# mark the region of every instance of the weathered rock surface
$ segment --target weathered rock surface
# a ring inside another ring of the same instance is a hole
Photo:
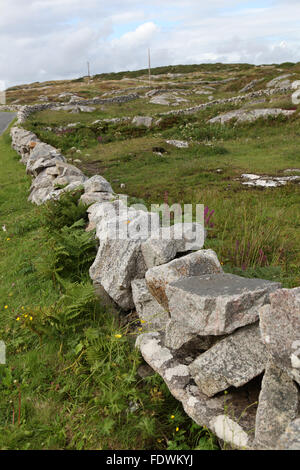
[[[289,79],[288,82],[286,79],[292,75],[290,74],[285,74],[277,77],[268,82],[266,85],[267,88],[274,88],[278,87],[285,86],[288,84],[290,84],[290,83]]]
[[[287,176],[277,177],[266,176],[251,174],[242,174],[241,177],[244,181],[241,183],[244,185],[254,187],[278,187],[286,185],[289,182],[300,182],[300,176],[291,176],[285,177]]]
[[[156,333],[147,333],[139,336],[136,345],[140,350],[145,360],[164,380],[173,396],[177,399],[181,401],[186,412],[195,422],[201,426],[205,426],[212,430],[218,437],[231,445],[235,448],[247,449],[252,447],[252,443],[251,432],[254,427],[255,419],[255,407],[248,406],[257,400],[257,393],[255,388],[249,385],[249,387],[239,391],[231,390],[226,396],[226,405],[229,411],[230,417],[224,414],[224,396],[219,396],[210,398],[200,392],[199,388],[194,384],[188,368],[171,350],[164,345],[163,335]]]
[[[198,350],[206,351],[216,342],[215,337],[209,336],[201,336],[196,333],[192,332],[190,327],[182,323],[179,323],[171,319],[169,319],[166,325],[165,330],[165,345],[173,351],[178,350],[183,346],[188,344],[193,339],[193,348],[196,344]]]
[[[171,283],[182,278],[200,275],[218,273],[223,272],[221,265],[214,251],[212,250],[200,250],[196,252],[172,261],[166,264],[149,269],[146,274],[146,282],[150,292],[165,309],[169,311],[168,300],[166,293],[166,287]]]
[[[164,264],[174,259],[177,253],[182,253],[190,251],[202,249],[205,239],[205,231],[203,225],[193,222],[195,223],[181,223],[168,227],[162,227],[158,230],[154,232],[151,232],[151,237],[144,242],[142,246],[142,250],[147,267],[150,268]]]
[[[285,431],[281,436],[278,442],[277,446],[277,450],[300,450],[300,418],[297,418],[292,422],[288,425]]]
[[[102,203],[112,201],[116,198],[115,197],[111,192],[90,192],[88,193],[84,193],[81,197],[80,199],[82,203],[88,206],[89,205],[96,203]]]
[[[132,125],[133,124],[137,126],[144,126],[148,128],[150,128],[151,127],[153,123],[153,119],[152,117],[144,116],[135,116],[132,121]]]
[[[140,319],[146,324],[142,325],[149,331],[163,331],[169,319],[168,313],[156,300],[150,293],[147,287],[145,279],[138,280],[132,281],[132,288],[133,300],[135,307]]]
[[[84,188],[86,193],[101,192],[103,192],[114,193],[110,184],[106,179],[99,175],[94,175],[94,176],[88,179],[84,184]]]
[[[270,305],[267,305],[260,309],[260,326],[262,339],[268,350],[275,364],[282,369],[294,380],[300,384],[300,288],[292,289],[280,289],[270,295]]]
[[[210,123],[217,123],[224,124],[236,118],[236,123],[247,122],[252,122],[260,118],[266,118],[270,116],[275,117],[282,115],[289,117],[296,112],[293,110],[284,110],[280,108],[271,108],[269,109],[251,109],[247,110],[243,109],[232,111],[217,116],[213,118],[208,121]]]
[[[218,273],[206,275],[190,277],[169,283],[165,290],[168,302],[171,319],[179,323],[184,324],[186,329],[190,327],[190,332],[201,336],[229,334],[238,328],[256,322],[259,317],[259,308],[269,302],[269,294],[279,288],[281,284],[259,279],[250,279],[230,274]]]
[[[189,367],[190,372],[201,392],[210,397],[226,389],[231,386],[240,387],[259,375],[264,371],[267,361],[267,352],[265,347],[261,340],[259,327],[257,323],[240,329],[219,342],[195,360]]]
[[[98,224],[100,224],[103,219],[109,219],[118,216],[123,212],[127,212],[127,207],[121,199],[116,199],[111,201],[105,202],[97,202],[88,207],[87,211],[89,219],[89,230],[92,230],[96,228]]]
[[[110,219],[103,220],[97,227],[97,236],[100,241],[100,246],[95,261],[90,269],[90,276],[94,282],[100,283],[115,302],[121,307],[126,310],[134,308],[134,303],[132,297],[131,282],[136,279],[141,279],[145,277],[146,267],[141,250],[141,244],[148,235],[153,214],[140,211],[130,212],[130,220],[127,214]]]
[[[259,401],[256,418],[255,438],[256,444],[267,449],[274,449],[280,436],[285,430],[287,426],[297,415],[299,395],[296,384],[288,375],[271,362],[267,366],[262,382],[262,388],[259,397]]]

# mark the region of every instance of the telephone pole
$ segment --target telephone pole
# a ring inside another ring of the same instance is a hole
[[[88,80],[90,83],[90,64],[91,63],[87,62],[88,74]]]
[[[148,48],[148,61],[149,77],[149,85],[151,88],[151,63],[150,48]]]

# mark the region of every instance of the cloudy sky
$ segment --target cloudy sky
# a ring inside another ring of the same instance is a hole
[[[7,86],[51,79],[75,78],[87,74],[87,60],[91,65],[91,73],[138,69],[147,67],[147,50],[150,46],[153,66],[210,62],[280,63],[286,61],[300,62],[300,0],[292,0],[106,0],[0,0],[0,81],[5,79]]]

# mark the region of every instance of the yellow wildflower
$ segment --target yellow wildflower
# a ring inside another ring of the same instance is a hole
[[[7,241],[10,241],[12,239],[8,238],[7,237]]]
[[[8,306],[6,304],[4,308],[7,309],[8,309]]]
[[[17,317],[16,321],[20,321],[20,317]]]
[[[31,316],[29,318],[31,322],[33,319],[33,317]]]
[[[171,415],[171,419],[174,419],[176,417],[173,415]]]
[[[115,338],[120,339],[122,336],[123,335],[117,334],[116,333]]]
[[[177,427],[176,430],[177,433],[179,431],[179,427]]]

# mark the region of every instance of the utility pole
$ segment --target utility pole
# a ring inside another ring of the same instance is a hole
[[[151,88],[151,63],[150,48],[148,48],[148,61],[149,77],[149,85]]]
[[[90,84],[90,64],[91,63],[87,62],[88,74],[88,80]]]

